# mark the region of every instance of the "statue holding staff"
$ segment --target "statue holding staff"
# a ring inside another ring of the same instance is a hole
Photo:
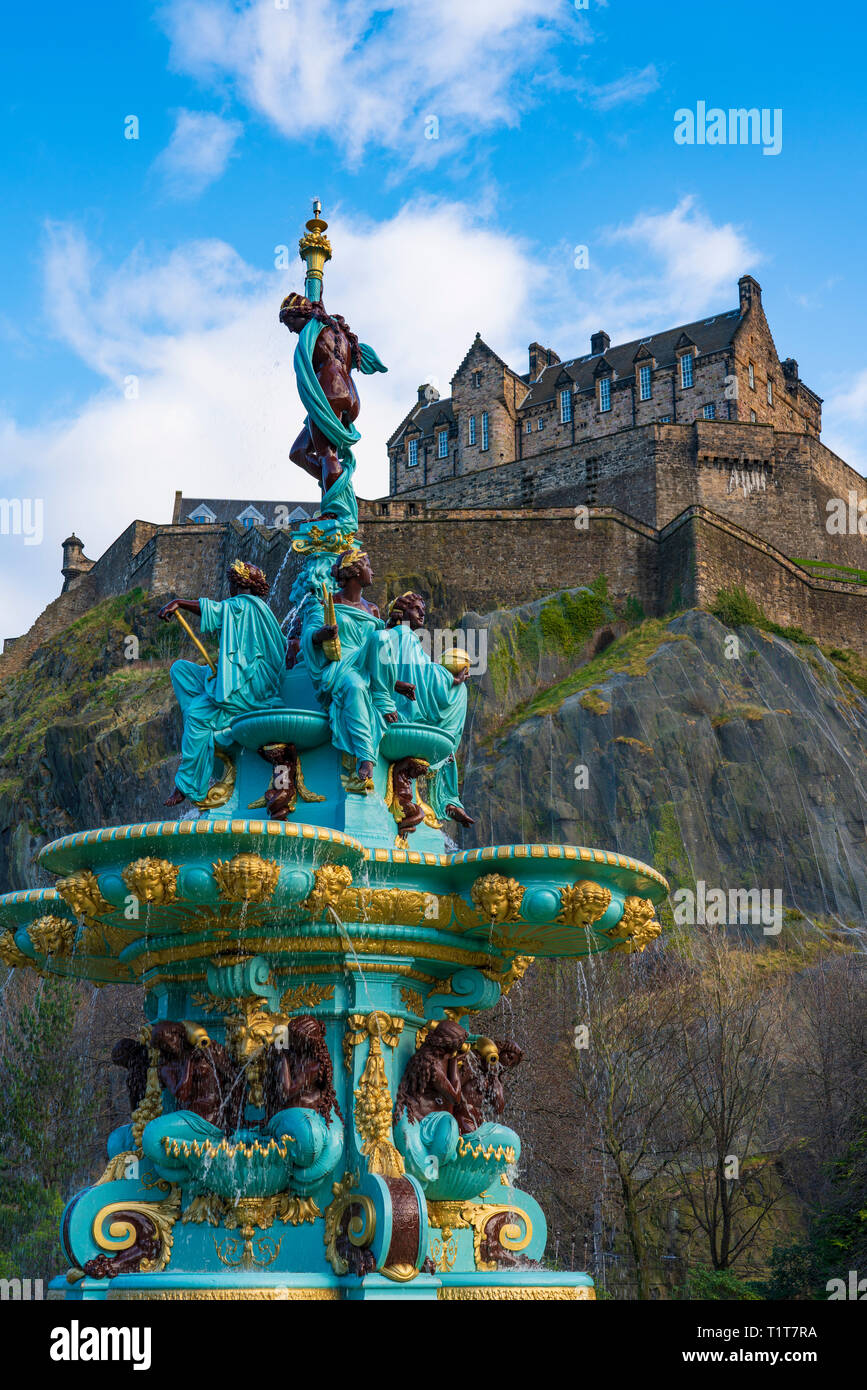
[[[198,803],[206,797],[213,769],[215,746],[228,747],[232,742],[230,731],[233,720],[240,715],[281,705],[280,686],[286,659],[286,643],[277,619],[265,601],[270,585],[260,568],[237,560],[228,569],[229,597],[220,602],[204,597],[195,600],[173,599],[157,615],[166,622],[181,609],[199,616],[202,633],[220,632],[220,649],[215,671],[189,660],[175,660],[169,673],[183,716],[182,754],[173,792],[164,804],[175,807],[187,799]]]

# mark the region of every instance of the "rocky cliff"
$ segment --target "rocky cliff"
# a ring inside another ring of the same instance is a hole
[[[752,887],[781,891],[784,908],[844,926],[860,926],[867,910],[867,859],[864,821],[867,796],[867,683],[864,666],[853,654],[751,627],[733,628],[704,612],[690,611],[668,619],[642,619],[639,610],[614,612],[601,581],[591,589],[570,590],[515,609],[465,617],[461,626],[487,630],[487,672],[473,683],[463,754],[464,800],[477,822],[466,843],[568,842],[619,850],[652,862],[675,886]],[[70,830],[159,818],[171,784],[181,725],[168,678],[169,663],[187,640],[176,628],[157,623],[155,602],[136,590],[93,609],[36,651],[23,670],[0,685],[0,885],[4,891],[34,883],[33,855],[44,842]]]

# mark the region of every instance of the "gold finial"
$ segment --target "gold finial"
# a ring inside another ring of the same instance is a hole
[[[299,240],[299,253],[307,268],[307,283],[306,288],[308,297],[318,300],[321,296],[321,288],[324,266],[331,257],[331,246],[325,234],[328,224],[321,216],[321,203],[318,198],[313,201],[313,217],[307,221],[305,235]],[[318,282],[315,287],[310,282]]]

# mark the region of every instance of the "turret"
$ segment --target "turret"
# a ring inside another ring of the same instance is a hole
[[[89,559],[84,555],[82,542],[73,532],[62,544],[63,559],[62,570],[64,581],[62,592],[69,590],[87,573],[92,569],[95,562]]]

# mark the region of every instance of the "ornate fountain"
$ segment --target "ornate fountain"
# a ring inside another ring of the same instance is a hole
[[[322,305],[323,268],[331,252],[317,204],[299,248],[307,267],[305,294],[286,298],[280,318],[299,337],[294,369],[307,418],[290,456],[322,486],[321,512],[292,535],[300,561],[287,640],[266,602],[267,579],[256,567],[236,562],[229,571],[229,599],[173,600],[160,617],[191,611],[219,641],[219,658],[174,663],[171,677],[185,720],[172,806],[193,805],[184,818],[83,831],[47,844],[39,858],[58,884],[0,897],[0,957],[8,965],[143,989],[146,1015],[138,1037],[118,1040],[112,1060],[126,1069],[132,1120],[110,1134],[103,1176],[67,1203],[60,1238],[70,1271],[52,1284],[52,1297],[68,1299],[593,1299],[591,1277],[543,1267],[547,1225],[538,1203],[514,1185],[522,1141],[503,1121],[509,1070],[522,1059],[516,1044],[479,1034],[472,1020],[510,990],[537,957],[577,957],[611,950],[640,951],[660,932],[653,911],[668,889],[659,873],[626,855],[574,846],[521,844],[448,852],[444,823],[473,824],[460,801],[455,757],[465,718],[468,657],[456,649],[435,664],[419,639],[426,613],[419,594],[400,594],[383,619],[362,594],[373,574],[359,542],[352,448],[359,403],[350,371],[385,371],[376,354]]]

